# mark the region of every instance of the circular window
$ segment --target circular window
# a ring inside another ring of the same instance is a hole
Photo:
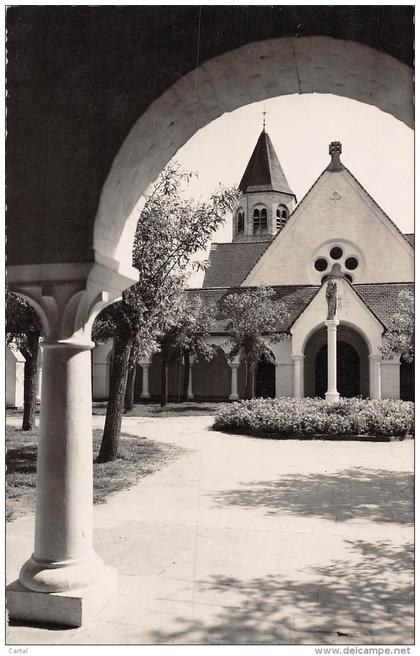
[[[350,257],[345,260],[345,265],[347,269],[351,270],[355,270],[358,266],[358,260],[354,257]]]
[[[328,263],[326,259],[324,258],[319,258],[315,261],[314,265],[315,269],[320,272],[325,271],[327,268],[328,267]]]
[[[348,281],[352,283],[353,281],[353,279],[351,275],[349,274],[344,274],[344,276]]]
[[[341,258],[343,254],[343,252],[341,248],[339,247],[333,247],[330,251],[330,255],[332,259],[337,260]]]

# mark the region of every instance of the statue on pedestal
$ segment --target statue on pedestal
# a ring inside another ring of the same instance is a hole
[[[327,320],[332,320],[336,318],[337,302],[337,284],[331,280],[328,280],[326,288],[326,296],[328,308],[327,316]]]

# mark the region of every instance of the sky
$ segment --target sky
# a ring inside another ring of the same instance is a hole
[[[195,199],[206,199],[219,183],[227,186],[238,185],[262,129],[263,111],[266,110],[266,127],[289,183],[299,202],[330,161],[328,150],[330,141],[342,141],[342,161],[399,228],[405,233],[414,231],[414,132],[390,115],[376,108],[356,101],[327,94],[306,94],[285,96],[251,104],[223,115],[200,130],[173,157],[186,169],[196,171],[199,179],[193,180],[188,193]],[[231,241],[231,216],[213,238],[214,243]],[[189,286],[202,286],[203,272],[191,276]],[[198,258],[206,259],[208,253],[201,253]]]

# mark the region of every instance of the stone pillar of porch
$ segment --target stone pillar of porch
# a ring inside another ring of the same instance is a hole
[[[142,392],[140,396],[141,399],[150,399],[149,384],[149,376],[150,360],[144,360],[139,363],[142,368]]]
[[[231,392],[229,396],[229,400],[235,401],[239,399],[238,390],[238,374],[239,362],[229,362],[229,366],[231,370]]]
[[[303,398],[303,370],[304,354],[292,354],[293,364],[293,392],[294,398],[298,399]]]
[[[381,354],[370,354],[369,357],[370,388],[370,398],[375,399],[381,399],[381,361],[382,357]]]
[[[34,549],[32,554],[22,567],[18,579],[9,585],[6,594],[10,619],[25,622],[74,626],[80,626],[93,617],[116,592],[117,584],[116,570],[106,566],[93,547],[92,517],[93,513],[92,393],[91,388],[91,328],[95,317],[103,307],[119,295],[118,290],[100,291],[100,281],[105,275],[93,264],[92,281],[83,266],[79,280],[59,276],[55,264],[48,285],[34,281],[34,273],[26,283],[12,284],[12,289],[25,295],[37,311],[43,327],[43,352],[42,389],[37,467],[37,480]],[[121,289],[129,285],[129,280],[115,273]],[[75,275],[81,270],[69,265]]]
[[[327,359],[328,381],[328,388],[325,397],[327,403],[334,403],[339,400],[340,396],[337,390],[337,327],[339,323],[338,319],[332,319],[324,321],[327,328]]]

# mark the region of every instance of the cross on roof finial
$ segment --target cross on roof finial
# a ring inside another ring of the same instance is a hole
[[[263,117],[263,131],[265,131],[266,123],[266,116],[268,113],[265,108],[265,105],[262,113]]]
[[[327,167],[329,171],[337,171],[342,170],[343,166],[340,159],[340,156],[342,152],[342,146],[341,142],[337,141],[332,141],[329,146],[329,153],[331,157],[331,161],[328,167]]]

